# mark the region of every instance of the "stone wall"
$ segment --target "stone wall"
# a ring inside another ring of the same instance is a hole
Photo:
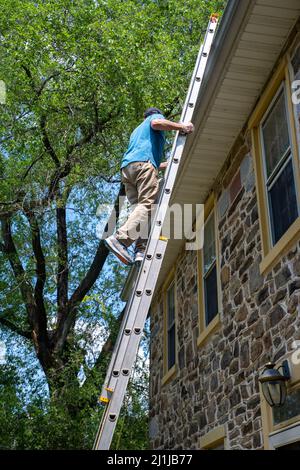
[[[300,243],[295,244],[266,277],[261,276],[259,270],[262,254],[252,153],[248,140],[240,136],[232,154],[232,163],[220,182],[222,189],[217,208],[219,218],[218,229],[220,254],[221,308],[221,326],[208,340],[204,346],[197,348],[197,338],[199,334],[197,288],[197,256],[195,251],[184,252],[176,264],[177,330],[177,376],[162,387],[163,367],[163,315],[162,296],[158,296],[151,310],[151,324],[150,437],[152,449],[197,449],[199,438],[218,426],[226,423],[228,444],[230,449],[263,449],[261,412],[258,382],[258,369],[271,358],[276,361],[292,350],[292,342],[300,337]]]

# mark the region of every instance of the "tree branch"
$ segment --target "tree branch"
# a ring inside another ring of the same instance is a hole
[[[58,322],[65,315],[67,307],[68,301],[68,276],[69,272],[68,265],[68,246],[67,237],[66,214],[66,210],[65,206],[63,207],[57,207],[56,211],[57,229],[57,247],[58,255],[57,278],[57,293],[58,315]]]
[[[35,300],[39,313],[39,329],[45,332],[47,329],[47,319],[45,307],[44,302],[43,292],[46,279],[46,267],[45,258],[42,249],[41,244],[40,231],[37,220],[33,211],[27,211],[26,215],[30,225],[31,230],[32,242],[32,248],[35,256],[36,262],[36,282],[34,292],[34,296]]]
[[[25,179],[29,173],[30,171],[37,162],[43,158],[44,154],[43,152],[41,155],[40,155],[34,160],[33,161],[29,166],[24,173],[22,177],[22,180],[26,180]]]
[[[85,276],[73,293],[68,303],[68,308],[64,316],[63,315],[57,325],[55,336],[55,349],[58,351],[62,349],[68,334],[75,323],[77,311],[79,305],[87,293],[92,287],[96,281],[101,271],[109,252],[105,244],[103,239],[101,239],[97,250],[93,260]],[[114,204],[114,210],[111,215],[117,222],[121,208],[119,204],[119,198],[125,194],[124,186],[121,184],[119,192]],[[104,230],[106,233],[109,227],[109,222],[108,222]]]
[[[103,240],[101,240],[98,246],[98,249],[91,265],[85,276],[71,297],[70,301],[70,305],[74,306],[82,301],[84,297],[91,288],[97,279],[100,273],[107,256],[108,252]],[[118,195],[114,203],[114,207],[113,211],[111,215],[117,223],[121,208],[119,204],[119,198],[125,194],[123,185],[121,185]],[[105,227],[104,232],[108,232],[107,231],[110,225],[109,221]],[[105,258],[102,257],[105,255]]]
[[[1,218],[2,235],[4,242],[2,246],[2,251],[6,254],[12,268],[15,278],[18,283],[27,312],[29,325],[32,329],[32,337],[36,351],[37,356],[41,364],[45,371],[52,365],[52,361],[49,344],[49,339],[46,324],[46,314],[43,308],[43,303],[40,305],[40,298],[42,295],[42,287],[44,282],[43,273],[42,260],[37,261],[37,268],[38,278],[34,293],[31,283],[26,278],[26,273],[17,252],[13,239],[11,231],[11,223],[9,218]],[[37,257],[41,258],[39,243],[39,232],[33,231],[32,238],[33,249]]]
[[[43,133],[43,143],[47,152],[49,153],[56,166],[55,170],[51,178],[48,190],[45,198],[36,201],[32,201],[26,205],[21,203],[23,202],[19,200],[14,202],[13,206],[6,210],[0,212],[0,217],[11,217],[13,213],[21,209],[24,210],[32,210],[46,206],[53,200],[59,187],[60,180],[68,176],[72,169],[72,157],[75,150],[79,149],[84,145],[92,141],[96,134],[102,130],[105,125],[114,115],[118,113],[118,110],[110,113],[106,118],[99,120],[98,111],[95,110],[95,124],[88,134],[74,144],[70,145],[67,150],[65,163],[61,164],[53,148],[52,147],[46,131],[46,124],[45,117],[41,117],[41,129]],[[0,207],[4,205],[8,205],[8,204],[0,202]],[[113,181],[111,180],[107,182],[118,182],[118,180]],[[31,74],[28,69],[29,77]],[[34,161],[32,165],[36,162]]]
[[[46,116],[42,114],[40,121],[40,125],[42,133],[42,141],[45,148],[48,153],[51,157],[57,168],[60,166],[60,162],[51,144],[47,133],[46,126]]]
[[[34,80],[30,70],[26,65],[22,64],[21,66],[25,72],[27,77],[28,77],[31,87],[34,91],[35,93],[37,92],[37,88],[36,88]]]
[[[37,91],[37,95],[40,96],[47,83],[53,78],[54,78],[60,75],[60,73],[58,70],[51,75],[45,79],[44,79],[39,88]]]
[[[26,278],[26,274],[23,267],[19,257],[12,237],[11,230],[11,224],[9,219],[2,218],[1,221],[2,237],[4,242],[2,245],[2,251],[6,254],[12,269],[15,277],[19,285],[22,297],[27,310],[29,323],[32,328],[34,328],[35,306],[33,291],[32,287],[30,283]]]
[[[4,318],[0,317],[0,324],[7,328],[11,331],[19,335],[20,336],[25,338],[29,340],[32,340],[32,336],[30,331],[25,331],[10,321]]]
[[[80,148],[84,145],[92,141],[92,140],[96,135],[98,132],[102,130],[105,125],[106,124],[107,124],[114,115],[118,114],[118,111],[111,111],[108,115],[108,116],[102,119],[99,119],[97,107],[95,107],[95,121],[93,127],[90,131],[77,142],[69,146],[67,150],[67,158],[71,156],[74,151],[75,150]]]

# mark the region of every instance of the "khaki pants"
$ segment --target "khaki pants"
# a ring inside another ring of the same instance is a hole
[[[159,188],[158,177],[158,170],[154,167],[150,161],[145,162],[134,162],[129,164],[121,170],[121,179],[125,186],[126,195],[130,203],[133,207],[133,210],[125,224],[116,231],[116,236],[127,248],[136,241],[136,249],[144,251],[147,243],[149,225],[153,209],[152,205],[155,204]]]

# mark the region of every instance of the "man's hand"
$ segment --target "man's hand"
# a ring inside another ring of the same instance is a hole
[[[156,130],[165,131],[178,131],[182,134],[187,135],[185,134],[190,134],[194,131],[194,127],[192,123],[190,122],[185,124],[183,123],[178,122],[178,123],[171,121],[165,120],[167,119],[157,118],[159,119],[154,119],[151,121],[151,125],[152,129]]]
[[[190,122],[186,124],[182,124],[182,130],[179,132],[182,134],[192,134],[190,133],[194,132],[194,125]]]
[[[169,162],[162,162],[159,167],[159,170],[166,170],[168,163]]]

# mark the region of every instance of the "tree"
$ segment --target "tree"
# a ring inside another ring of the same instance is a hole
[[[0,34],[0,79],[6,83],[7,103],[0,106],[0,189],[1,249],[0,258],[1,310],[0,325],[31,342],[48,382],[52,403],[66,403],[69,419],[74,419],[92,398],[88,392],[104,370],[122,314],[112,321],[114,328],[106,335],[102,351],[91,369],[86,370],[86,384],[79,390],[78,373],[87,351],[80,346],[79,322],[100,322],[108,311],[111,319],[117,315],[115,305],[109,304],[110,295],[104,295],[107,305],[95,301],[96,296],[120,286],[124,271],[112,261],[106,269],[108,252],[102,240],[97,240],[91,226],[98,202],[114,202],[118,214],[118,197],[123,190],[118,183],[119,163],[130,133],[140,120],[144,109],[152,104],[164,109],[167,117],[178,115],[202,36],[210,14],[223,8],[225,1],[131,0],[76,0],[15,1],[5,0],[1,3]]]

